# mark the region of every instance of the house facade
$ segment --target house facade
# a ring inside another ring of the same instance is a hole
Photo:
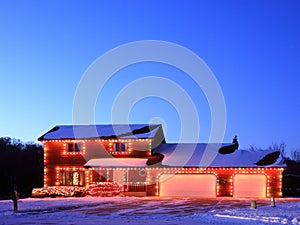
[[[163,130],[161,125],[133,124],[129,125],[92,125],[56,126],[38,139],[44,146],[44,187],[54,186],[59,187],[72,186],[85,187],[102,182],[115,182],[121,185],[123,194],[138,196],[182,196],[215,197],[231,196],[236,197],[282,197],[282,173],[285,167],[282,163],[280,153],[272,150],[264,151],[252,151],[238,149],[238,143],[235,138],[232,143],[214,144],[206,144],[196,143],[192,144],[174,143],[169,144],[165,142]]]

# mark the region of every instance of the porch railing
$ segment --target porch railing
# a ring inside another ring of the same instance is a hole
[[[123,186],[125,186],[125,192],[146,192],[146,182],[129,182]]]

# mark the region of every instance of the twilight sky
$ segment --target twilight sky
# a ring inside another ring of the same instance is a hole
[[[202,58],[214,74],[222,89],[227,111],[227,125],[224,142],[231,142],[233,136],[238,135],[241,148],[247,148],[251,145],[264,148],[274,143],[285,142],[288,149],[300,148],[300,92],[300,0],[282,0],[192,1],[106,1],[18,1],[0,0],[0,68],[1,86],[0,91],[1,101],[0,136],[8,136],[27,141],[34,141],[45,132],[57,124],[72,124],[73,102],[77,87],[82,77],[92,62],[108,51],[120,45],[135,41],[148,40],[161,40],[175,43],[189,49]],[[187,93],[196,106],[200,122],[200,135],[199,142],[207,142],[211,127],[211,117],[208,102],[199,88],[183,71],[165,64],[150,62],[146,62],[129,66],[117,72],[107,83],[99,95],[95,109],[95,123],[111,123],[112,106],[121,89],[132,83],[150,76],[160,77],[176,83]],[[168,143],[180,141],[181,115],[177,112],[184,104],[172,105],[168,100],[167,89],[164,94],[143,98],[131,108],[128,121],[116,122],[146,123],[160,121],[164,124]],[[133,91],[136,98],[141,92]]]

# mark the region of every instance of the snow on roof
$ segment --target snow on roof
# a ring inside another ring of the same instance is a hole
[[[87,162],[84,166],[87,167],[146,167],[146,165],[147,159],[143,158],[98,158],[96,159],[92,159]]]
[[[62,125],[56,126],[46,133],[37,140],[46,140],[69,139],[85,139],[102,138],[106,139],[107,138],[122,138],[126,139],[147,138],[154,138],[158,132],[162,125],[156,124],[151,125],[147,124],[116,124],[118,125],[112,124],[105,124],[103,125]]]
[[[221,147],[232,146],[234,145],[232,143],[226,144],[198,144],[162,144],[156,149],[153,154],[158,153],[165,155],[161,165],[168,166],[197,167],[247,167],[270,166],[284,166],[282,158],[280,153],[273,150],[245,150],[237,149],[231,153],[227,154],[222,154],[218,152]]]

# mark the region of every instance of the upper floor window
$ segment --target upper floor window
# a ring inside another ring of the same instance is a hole
[[[120,151],[125,152],[127,149],[126,143],[122,143],[116,142],[118,143],[114,143],[114,150],[117,152],[122,152]]]
[[[79,143],[69,143],[67,147],[69,148],[67,149],[69,153],[74,152],[78,153],[81,152],[81,147]]]

